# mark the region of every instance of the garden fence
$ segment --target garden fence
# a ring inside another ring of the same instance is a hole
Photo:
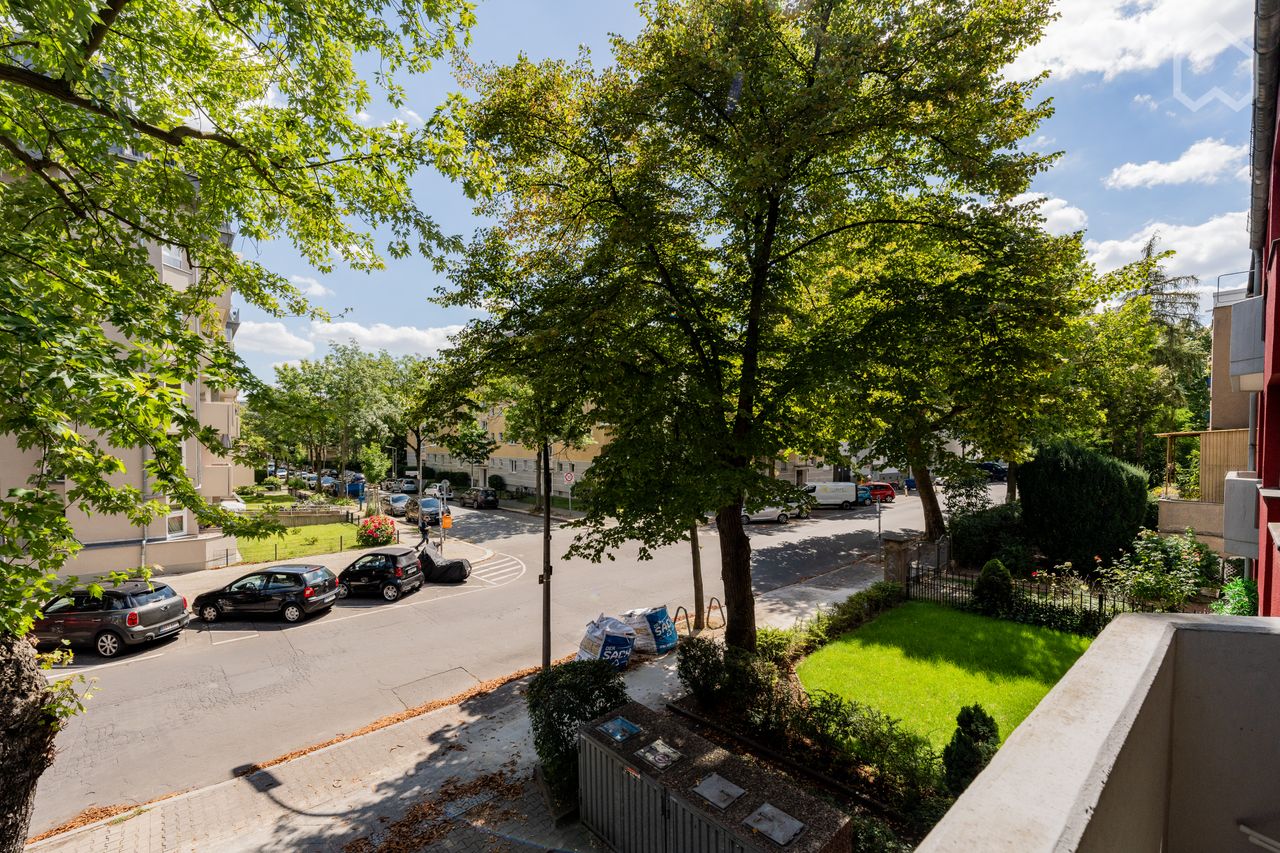
[[[1044,581],[1013,579],[1014,592],[1045,604],[1064,609],[1093,610],[1112,616],[1126,612],[1148,612],[1153,609],[1149,604],[1113,593],[1097,585],[1090,585],[1078,580],[1058,579]],[[955,570],[944,564],[940,567],[936,564],[921,563],[913,563],[907,586],[907,597],[961,608],[971,600],[978,573]],[[932,544],[921,551],[928,558]]]

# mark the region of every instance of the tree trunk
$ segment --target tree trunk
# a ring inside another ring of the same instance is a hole
[[[1017,479],[1018,463],[1014,462],[1010,462],[1008,466],[1007,477],[1007,486],[1006,503],[1011,504],[1017,500]]]
[[[47,682],[37,664],[35,649],[28,640],[10,635],[0,635],[0,768],[4,769],[0,776],[0,853],[21,853],[26,843],[39,778],[53,761],[56,721],[44,710],[48,697]]]
[[[911,466],[916,475],[917,488],[919,492],[925,520],[925,536],[930,542],[937,541],[945,534],[945,523],[938,496],[932,478],[931,470],[925,465],[916,461],[912,461]]]
[[[694,629],[699,630],[705,628],[705,609],[704,590],[698,530],[698,523],[694,522],[690,528],[690,538],[692,554],[693,578],[693,584],[695,604]]]
[[[756,640],[755,605],[751,574],[751,553],[750,542],[743,528],[740,502],[719,508],[717,515],[720,542],[723,584],[725,593],[726,643],[731,646],[754,652]]]

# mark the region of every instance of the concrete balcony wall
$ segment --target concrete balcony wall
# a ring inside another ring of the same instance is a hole
[[[1254,471],[1231,471],[1225,479],[1225,494],[1223,510],[1223,535],[1225,552],[1230,555],[1257,559],[1259,539],[1259,479]]]
[[[214,427],[221,435],[228,435],[235,439],[239,434],[238,409],[238,403],[232,402],[199,402],[199,420],[202,425]]]
[[[1230,371],[1232,388],[1239,391],[1261,391],[1264,366],[1264,345],[1263,338],[1264,316],[1264,298],[1259,296],[1241,300],[1231,306]]]
[[[1194,530],[1198,538],[1220,553],[1223,549],[1223,506],[1222,502],[1200,501],[1190,501],[1162,498],[1159,502],[1159,515],[1158,526],[1159,532],[1167,534],[1180,534],[1189,529]]]
[[[1126,614],[1117,618],[1009,738],[993,760],[918,848],[921,853],[995,851],[1136,851],[1156,853],[1243,852],[1256,851],[1238,827],[1242,823],[1272,838],[1280,838],[1276,779],[1280,772],[1280,718],[1271,711],[1280,704],[1280,619],[1152,614]]]

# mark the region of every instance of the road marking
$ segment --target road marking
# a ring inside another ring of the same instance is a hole
[[[52,681],[60,678],[69,677],[101,669],[129,663],[134,663],[157,658],[163,656],[164,652],[157,652],[152,654],[139,657],[88,666],[77,669],[56,670],[45,673],[46,679]]]
[[[255,631],[251,633],[246,633],[242,636],[224,640],[211,640],[211,645],[215,646],[252,638],[259,636],[259,633]]]

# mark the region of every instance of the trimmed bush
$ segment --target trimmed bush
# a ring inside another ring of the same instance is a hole
[[[620,673],[607,661],[583,660],[558,664],[535,675],[528,687],[526,698],[535,747],[548,785],[561,798],[575,797],[578,783],[577,756],[577,740],[580,724],[599,717],[630,701]]]
[[[978,704],[962,707],[957,717],[957,727],[949,743],[943,750],[944,777],[948,788],[954,796],[959,796],[985,767],[999,747],[999,731],[995,720]]]
[[[261,482],[261,485],[268,490],[279,490],[283,485],[282,481],[277,477],[273,476],[265,477]]]
[[[758,629],[756,643],[756,654],[763,659],[782,666],[792,660],[800,654],[804,644],[804,632],[801,628],[781,629],[766,626]]]
[[[1029,556],[1031,548],[1026,543],[1020,503],[996,505],[970,514],[953,518],[949,525],[953,557],[961,567],[970,569],[979,567],[994,557],[999,557],[1002,549],[1024,548]],[[1021,568],[1021,564],[1007,565],[1010,569]]]
[[[677,648],[677,676],[685,690],[704,708],[713,709],[718,703],[726,682],[725,650],[723,645],[715,641],[699,637],[691,637],[680,642]]]
[[[292,477],[287,480],[286,484],[287,488],[297,490],[307,489],[308,485],[306,481],[300,477]]]
[[[1145,520],[1148,506],[1147,475],[1143,470],[1106,455],[1069,442],[1057,442],[1041,448],[1036,457],[1018,470],[1024,527],[1029,537],[1053,564],[1068,562],[1081,569],[1093,568],[1097,556],[1106,564],[1111,563],[1131,544]]]
[[[972,605],[980,613],[990,616],[996,616],[1008,610],[1013,600],[1013,587],[1011,575],[1006,567],[999,560],[991,559],[984,565],[972,593]]]
[[[487,481],[488,487],[496,490],[500,492],[505,491],[506,487],[505,479],[501,475],[495,474],[490,474]]]
[[[1258,592],[1256,582],[1251,579],[1241,577],[1237,577],[1228,582],[1222,589],[1222,598],[1210,604],[1210,608],[1215,614],[1226,615],[1253,616],[1258,615]]]
[[[1044,627],[1088,637],[1096,637],[1113,618],[1111,612],[1075,606],[1064,606],[1029,595],[1019,593],[1014,595],[1010,605],[1000,614],[1000,618],[1019,623]]]
[[[390,516],[382,515],[373,515],[363,520],[358,527],[356,537],[356,543],[361,547],[373,547],[389,545],[394,541],[396,533],[396,526],[394,521]]]
[[[915,849],[913,845],[900,840],[889,824],[883,820],[869,815],[852,815],[852,850],[856,853],[910,853]]]

